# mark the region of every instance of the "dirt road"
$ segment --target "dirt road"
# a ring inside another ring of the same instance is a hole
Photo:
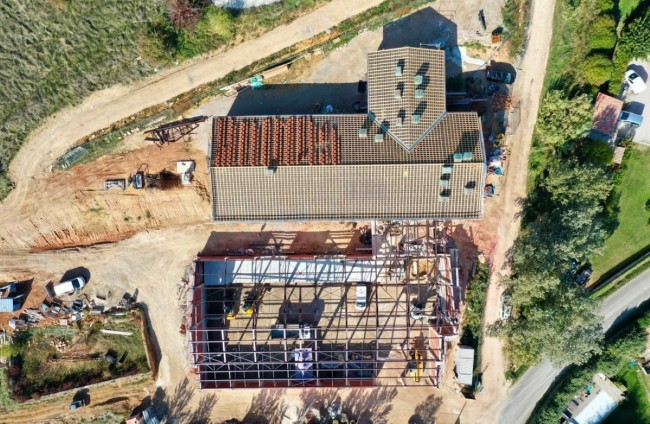
[[[79,422],[80,420],[93,418],[100,412],[105,411],[106,407],[110,405],[109,409],[117,413],[123,413],[127,415],[136,407],[140,405],[144,398],[154,393],[156,384],[149,378],[139,378],[132,381],[110,382],[89,389],[90,405],[73,412],[68,409],[74,394],[63,394],[22,406],[12,411],[3,412],[2,423],[9,424],[51,422]]]
[[[543,86],[552,35],[555,0],[535,0],[533,4],[528,46],[526,54],[518,72],[518,79],[515,86],[515,94],[521,101],[521,120],[516,134],[511,137],[512,146],[504,188],[497,200],[498,206],[491,209],[491,214],[487,214],[482,225],[494,228],[497,242],[490,256],[493,272],[488,292],[485,314],[485,323],[489,324],[496,321],[499,315],[501,288],[498,284],[500,274],[508,271],[504,269],[506,253],[517,236],[520,226],[520,220],[517,215],[520,209],[518,200],[525,197],[529,155],[535,123]],[[492,337],[485,337],[482,350],[483,376],[484,391],[476,405],[480,408],[485,408],[482,422],[492,422],[501,408],[506,393],[507,387],[504,375],[505,369],[501,341]]]
[[[279,27],[254,40],[248,41],[216,56],[204,58],[172,69],[130,86],[123,86],[97,92],[90,96],[80,105],[60,112],[50,118],[46,123],[33,133],[10,164],[9,174],[16,185],[15,189],[4,201],[0,207],[0,222],[5,222],[13,217],[23,215],[22,207],[26,199],[36,193],[31,179],[50,173],[53,162],[70,148],[79,139],[146,108],[158,104],[203,84],[220,78],[233,70],[240,69],[275,52],[316,35],[346,19],[379,4],[382,0],[351,1],[345,0],[335,0],[287,25]],[[7,245],[3,247],[24,247]]]

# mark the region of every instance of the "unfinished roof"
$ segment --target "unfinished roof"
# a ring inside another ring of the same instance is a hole
[[[368,111],[372,119],[408,150],[413,149],[445,113],[445,59],[443,50],[426,49],[406,47],[397,49],[382,50],[368,54]]]
[[[623,101],[619,99],[609,96],[603,93],[599,93],[596,100],[593,121],[593,128],[603,134],[608,135],[612,135],[616,132],[618,121],[623,105]]]
[[[213,220],[218,221],[320,220],[378,219],[479,219],[482,215],[482,196],[485,174],[485,155],[480,120],[476,113],[445,113],[444,70],[444,52],[430,49],[404,48],[373,53],[369,57],[369,114],[215,117],[210,155],[213,202]],[[405,91],[418,91],[409,98],[396,99],[394,84]],[[383,117],[405,113],[400,127],[387,122]]]

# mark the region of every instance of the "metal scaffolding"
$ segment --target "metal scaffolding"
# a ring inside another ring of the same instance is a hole
[[[194,364],[202,389],[284,387],[325,387],[438,385],[443,371],[446,341],[458,335],[457,308],[457,277],[443,225],[427,222],[377,225],[373,227],[373,245],[377,245],[378,254],[326,257],[322,256],[304,257],[198,257],[195,262],[193,289],[189,299],[189,322],[187,335]],[[351,270],[360,263],[375,265],[372,281],[353,281]],[[269,272],[269,263],[279,263],[275,271]],[[330,275],[324,275],[324,268],[334,269]]]

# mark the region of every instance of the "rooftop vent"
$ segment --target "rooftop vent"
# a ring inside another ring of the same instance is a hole
[[[465,185],[464,190],[464,194],[467,195],[473,194],[475,190],[476,186],[476,182],[474,181],[470,181]]]
[[[377,133],[379,134],[375,134],[374,138],[374,142],[377,143],[383,142],[384,140],[384,134],[382,133]]]
[[[455,163],[464,161],[463,160],[463,155],[462,153],[458,153],[453,155],[453,160]]]
[[[358,131],[358,137],[361,138],[366,138],[368,134],[368,129],[366,128],[359,128]]]
[[[451,190],[447,189],[443,189],[439,194],[438,199],[438,201],[442,203],[446,203],[449,202],[451,195]]]
[[[420,122],[421,116],[418,114],[413,114],[411,118],[411,123],[414,124],[419,124]]]
[[[416,89],[415,92],[415,97],[416,99],[420,99],[424,97],[424,90],[422,89]]]
[[[402,72],[403,70],[401,65],[397,65],[395,69],[395,76],[400,77],[402,76]]]
[[[396,119],[395,123],[397,127],[402,127],[403,125],[403,118],[400,116],[399,115]]]
[[[452,172],[452,166],[446,165],[444,166],[442,166],[442,173],[443,175],[447,174],[451,174]]]
[[[463,155],[463,160],[464,162],[468,162],[472,160],[473,158],[473,153],[471,152],[464,152]]]
[[[395,91],[395,99],[401,99],[402,97],[402,90],[398,88]]]
[[[415,75],[414,80],[414,84],[417,85],[421,85],[423,82],[423,76],[421,75]]]
[[[449,183],[450,181],[449,179],[445,179],[441,178],[439,181],[439,187],[449,187]]]

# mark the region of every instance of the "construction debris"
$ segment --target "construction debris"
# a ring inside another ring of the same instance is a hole
[[[493,108],[497,110],[509,110],[512,106],[512,97],[500,91],[494,96],[492,103]]]
[[[206,116],[198,116],[164,124],[154,129],[145,131],[144,134],[147,135],[145,139],[153,142],[161,148],[165,143],[175,142],[183,138],[188,135],[192,134],[194,130],[198,127],[200,123],[204,122],[209,118]]]

